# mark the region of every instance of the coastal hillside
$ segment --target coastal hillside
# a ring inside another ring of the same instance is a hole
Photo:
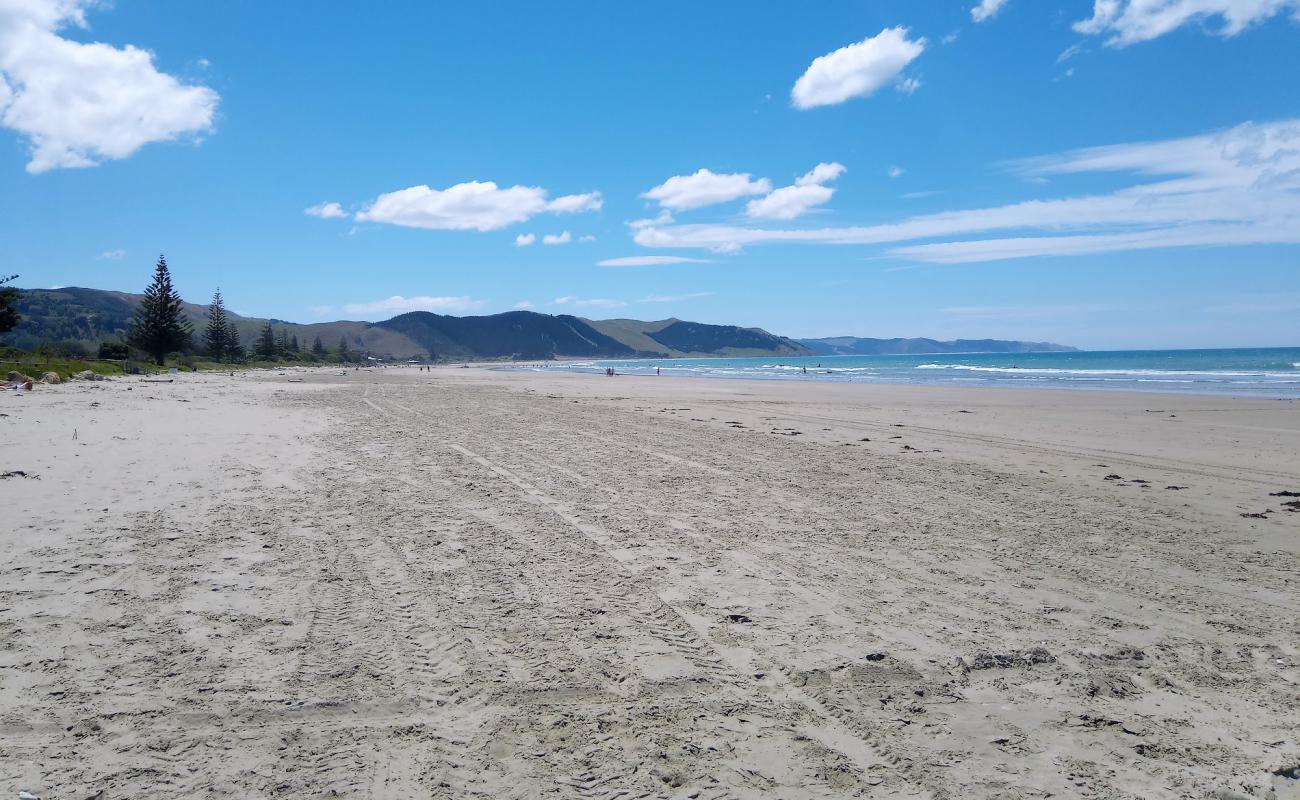
[[[794,341],[759,329],[698,323],[672,319],[651,322],[627,319],[602,321],[521,311],[482,316],[457,317],[420,311],[406,313],[382,322],[338,321],[307,324],[242,316],[227,310],[228,318],[235,323],[245,346],[250,346],[268,321],[308,349],[317,336],[332,351],[344,340],[350,350],[395,358],[426,357],[430,352],[441,358],[470,359],[544,359],[556,357],[603,358],[775,355],[809,355],[811,351]],[[22,289],[17,307],[23,321],[3,338],[6,344],[29,350],[45,344],[94,352],[101,342],[122,340],[140,300],[140,294],[74,287],[46,290]],[[197,334],[208,321],[208,306],[186,302],[183,310]]]
[[[897,338],[887,339],[848,337],[833,337],[817,339],[799,339],[799,343],[816,355],[881,355],[904,354],[980,353],[1070,352],[1077,351],[1075,347],[1046,342],[1036,342],[986,339],[941,341],[925,338]]]
[[[22,320],[17,327],[3,336],[4,343],[27,350],[43,345],[80,348],[92,353],[102,341],[121,341],[141,298],[140,294],[74,287],[49,290],[22,290],[16,306]],[[333,350],[344,339],[352,350],[398,355],[413,355],[422,352],[420,346],[396,330],[377,327],[363,321],[339,321],[311,324],[302,324],[270,319],[277,329],[286,329],[288,336],[296,336],[304,350],[320,335],[323,344]],[[249,346],[268,320],[239,315],[227,309],[227,318],[237,326],[244,346]],[[183,311],[196,333],[201,332],[208,321],[208,306],[185,302]]]
[[[814,354],[811,350],[791,339],[774,335],[761,329],[698,323],[669,318],[657,321],[643,321],[630,319],[596,320],[582,320],[597,330],[635,350],[653,357],[708,356],[735,357],[773,355],[803,356]]]
[[[527,311],[516,311],[486,316],[458,317],[415,311],[375,324],[375,327],[399,332],[417,344],[423,352],[432,352],[441,357],[480,358],[548,359],[556,356],[595,357],[636,357],[643,354],[600,332],[581,319],[568,315],[553,316]]]

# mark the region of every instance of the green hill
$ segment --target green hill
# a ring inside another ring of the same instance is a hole
[[[777,355],[799,356],[812,355],[811,351],[793,340],[771,334],[761,329],[696,323],[671,318],[650,322],[628,319],[598,320],[583,320],[599,331],[634,350],[656,357],[735,357]]]

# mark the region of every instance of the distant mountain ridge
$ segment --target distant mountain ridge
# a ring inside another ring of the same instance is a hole
[[[970,353],[1074,352],[1079,348],[1047,342],[1036,342],[990,339],[941,341],[925,338],[897,338],[887,339],[848,337],[831,337],[818,339],[801,339],[797,341],[817,355],[892,355],[915,354]]]
[[[345,339],[350,350],[401,359],[429,355],[454,359],[647,358],[910,354],[976,352],[1072,351],[1076,348],[1051,343],[990,340],[875,339],[848,337],[795,340],[755,328],[700,323],[671,318],[654,321],[627,319],[595,320],[568,315],[547,315],[525,310],[463,318],[416,310],[381,322],[341,321],[306,324],[270,320],[276,328],[284,328],[306,351],[318,335],[330,351]],[[73,287],[21,290],[18,309],[23,321],[1,340],[28,350],[42,344],[78,344],[92,353],[101,342],[121,340],[140,299],[139,294]],[[268,320],[228,313],[248,346]],[[196,333],[201,332],[207,321],[208,306],[188,303],[183,308]]]
[[[713,355],[808,355],[812,352],[792,340],[759,329],[689,322],[673,319],[650,322],[634,320],[592,321],[568,315],[549,315],[528,311],[461,317],[415,311],[380,322],[342,321],[306,324],[269,320],[299,339],[300,348],[307,350],[318,335],[331,351],[345,339],[350,350],[395,358],[426,357],[430,352],[441,358],[539,360],[560,357],[595,358],[641,358]],[[23,319],[17,328],[2,337],[5,342],[28,350],[42,344],[76,344],[93,353],[100,342],[121,340],[141,297],[137,294],[75,287],[21,290],[17,308]],[[227,310],[245,345],[250,345],[268,320],[241,316]],[[183,308],[197,335],[208,320],[208,306],[188,303]]]

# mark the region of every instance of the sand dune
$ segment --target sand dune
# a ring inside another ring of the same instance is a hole
[[[0,403],[0,470],[29,473],[0,481],[8,525],[0,542],[0,791],[51,797],[219,797],[1146,798],[1300,797],[1300,516],[1277,491],[1300,491],[1300,403],[1209,398],[528,374],[442,369],[309,374],[186,375],[173,385],[122,381],[52,387]]]

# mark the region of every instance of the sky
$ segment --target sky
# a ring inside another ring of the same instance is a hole
[[[24,287],[80,286],[140,292],[162,252],[185,299],[204,304],[218,287],[237,313],[303,322],[385,318],[411,310],[483,315],[521,308],[589,317],[676,318],[765,328],[780,335],[1030,339],[1095,349],[1300,346],[1300,0],[858,0],[854,2],[382,3],[0,0],[0,271]]]

